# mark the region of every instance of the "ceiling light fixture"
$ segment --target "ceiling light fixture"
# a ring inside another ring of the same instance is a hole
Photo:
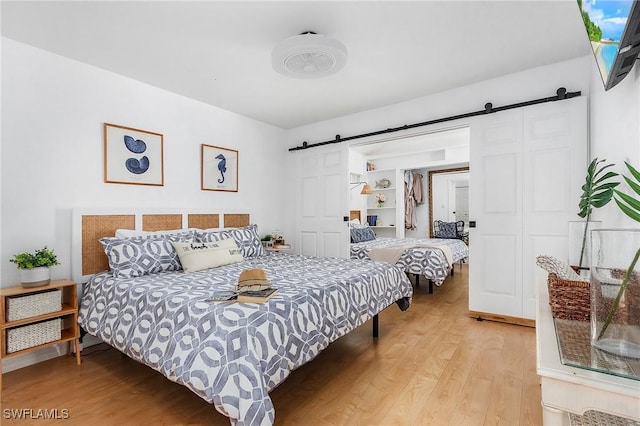
[[[271,55],[273,68],[280,73],[293,78],[318,78],[327,76],[335,73],[342,69],[346,63],[347,53],[346,47],[340,41],[312,32],[307,32],[285,39],[274,48]]]

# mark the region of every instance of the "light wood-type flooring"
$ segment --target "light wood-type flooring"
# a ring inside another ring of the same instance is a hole
[[[372,339],[370,321],[332,344],[312,361],[291,374],[271,395],[276,411],[275,425],[542,425],[539,382],[535,370],[535,329],[526,327],[472,319],[467,316],[467,265],[456,265],[455,275],[429,295],[424,280],[414,293],[413,305],[404,313],[393,304],[380,315],[380,338]],[[67,425],[175,425],[186,424],[229,425],[229,420],[186,388],[169,381],[155,371],[124,356],[104,344],[84,349],[81,367],[70,357],[62,357],[7,373],[3,377],[0,424]],[[30,409],[35,413],[40,409],[68,410],[69,419],[53,421],[8,419],[6,409]]]

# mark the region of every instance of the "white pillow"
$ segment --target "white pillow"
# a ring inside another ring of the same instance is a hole
[[[548,255],[540,255],[536,257],[536,264],[540,267],[545,270],[549,273],[554,273],[560,278],[566,280],[577,281],[581,281],[585,279],[579,275],[566,263],[552,256]]]
[[[148,231],[125,229],[117,229],[115,233],[115,238],[127,238],[143,236],[158,235],[172,235],[184,232],[193,231],[195,232],[196,228],[186,228],[182,229],[167,230],[155,231]]]
[[[350,224],[350,228],[353,229],[362,229],[369,228],[369,224],[366,222],[361,224],[360,222],[356,223],[352,221]]]
[[[209,242],[204,242],[182,243],[178,242],[172,243],[179,257],[182,267],[185,272],[193,272],[239,262],[243,261],[243,256],[233,237],[219,241]]]

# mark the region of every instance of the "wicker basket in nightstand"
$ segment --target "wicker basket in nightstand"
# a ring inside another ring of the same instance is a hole
[[[27,318],[59,311],[62,309],[62,290],[56,289],[23,295],[7,297],[6,302],[6,318],[7,322],[15,321]]]
[[[35,347],[61,339],[61,327],[62,325],[60,317],[55,319],[42,321],[37,323],[12,328],[7,331],[7,353],[13,353],[21,350]]]

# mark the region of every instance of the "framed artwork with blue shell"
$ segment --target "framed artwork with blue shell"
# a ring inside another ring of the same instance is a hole
[[[236,150],[203,144],[201,146],[201,190],[238,192],[238,151]]]
[[[104,123],[104,178],[106,183],[134,184],[164,186],[163,148],[163,134],[108,123]]]

